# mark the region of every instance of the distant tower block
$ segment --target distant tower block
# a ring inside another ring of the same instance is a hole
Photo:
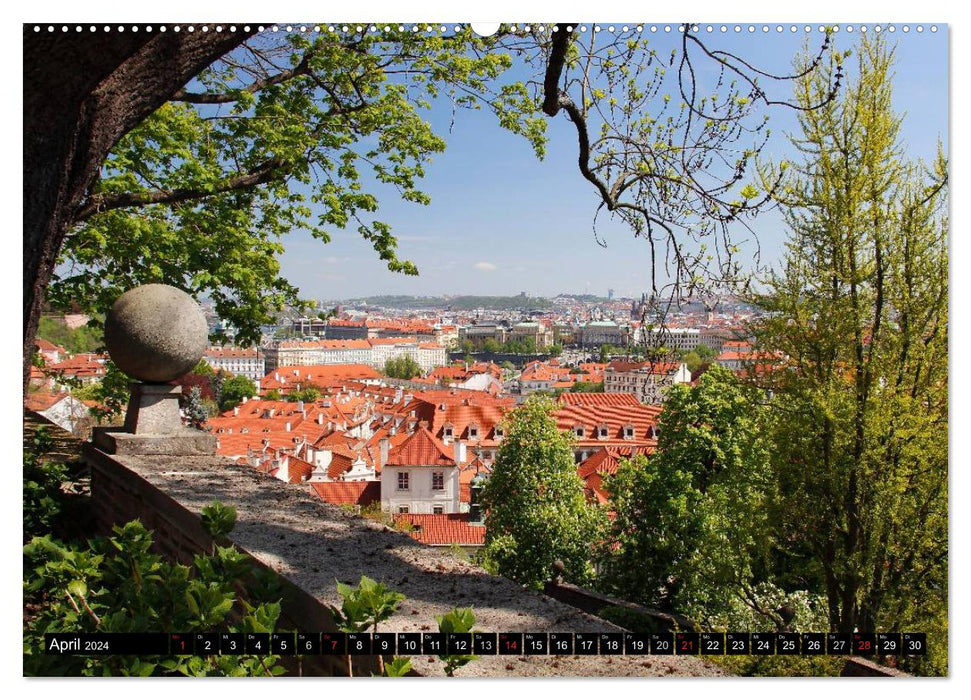
[[[135,288],[121,295],[112,306],[105,319],[105,341],[110,357],[121,370],[140,382],[133,382],[124,428],[98,428],[94,434],[94,443],[109,453],[182,455],[215,454],[215,436],[183,426],[179,410],[180,387],[166,383],[188,373],[201,359],[208,345],[207,323],[201,307],[185,292],[164,284],[150,284]]]

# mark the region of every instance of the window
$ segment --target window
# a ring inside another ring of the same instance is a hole
[[[437,505],[433,506],[433,514],[444,514],[444,507],[440,505]]]
[[[634,439],[634,427],[631,425],[629,425],[624,427],[624,435],[625,439]]]
[[[580,438],[584,438],[584,430],[582,426],[577,426],[574,430],[576,436]]]
[[[497,426],[495,429],[495,437],[498,439],[503,437],[503,430],[502,428]]]
[[[397,475],[397,486],[398,490],[409,490],[410,486],[410,472],[399,472]]]
[[[405,505],[403,505],[398,507],[398,513],[401,514],[408,514],[409,512],[409,506]]]
[[[445,438],[449,438],[449,439],[453,437],[453,427],[450,425],[446,425],[444,428],[443,437]]]
[[[607,439],[608,437],[608,427],[604,425],[605,426],[600,426],[599,431],[599,438],[602,439]]]
[[[469,427],[469,439],[474,440],[478,440],[478,427],[474,425]]]
[[[432,473],[432,490],[444,490],[444,472],[438,471]]]

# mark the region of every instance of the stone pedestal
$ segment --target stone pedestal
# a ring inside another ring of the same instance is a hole
[[[180,417],[179,407],[180,387],[167,384],[135,383],[131,385],[131,396],[123,429],[113,428],[95,428],[92,441],[106,452],[112,454],[151,455],[213,455],[216,450],[216,438],[210,434],[183,426]]]

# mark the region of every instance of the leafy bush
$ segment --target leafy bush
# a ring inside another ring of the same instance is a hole
[[[439,628],[439,632],[446,635],[453,633],[472,633],[475,617],[471,608],[455,608],[443,616],[436,618]],[[474,655],[455,655],[443,654],[438,657],[445,662],[446,675],[451,677],[457,669],[478,658]]]
[[[214,546],[213,553],[194,557],[193,567],[170,563],[150,551],[153,541],[152,534],[138,520],[114,528],[112,537],[92,539],[87,546],[61,543],[49,536],[35,537],[25,547],[25,608],[34,613],[24,626],[24,675],[181,675],[204,676],[279,675],[285,672],[277,656],[49,656],[43,653],[43,635],[48,632],[152,632],[228,630],[238,632],[273,632],[280,614],[280,602],[256,594],[272,590],[264,575],[255,577],[259,585],[241,597],[242,581],[253,574],[248,558],[233,547]],[[217,504],[204,510],[203,517],[211,533],[227,533],[228,509]]]
[[[344,632],[366,632],[369,628],[373,632],[377,631],[377,625],[391,617],[405,596],[387,589],[386,585],[362,575],[358,587],[353,587],[337,582],[337,589],[343,600],[341,608],[329,606],[338,629]],[[378,664],[381,675],[403,675],[410,670],[410,663],[398,662],[385,667],[382,657],[378,655]],[[345,657],[349,675],[353,676],[353,659],[348,653]]]
[[[64,464],[42,461],[42,455],[50,450],[52,443],[49,431],[46,427],[40,427],[35,431],[31,448],[24,452],[23,498],[24,541],[27,542],[32,536],[51,531],[62,513],[64,502],[61,486],[68,478],[68,469]]]

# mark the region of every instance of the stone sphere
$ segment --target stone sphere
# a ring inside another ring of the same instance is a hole
[[[105,343],[110,357],[119,368],[131,377],[145,382],[162,383],[175,379],[192,370],[202,357],[208,345],[208,326],[202,309],[188,294],[172,286],[161,284],[147,284],[130,290],[119,297],[106,315],[104,331]]]

